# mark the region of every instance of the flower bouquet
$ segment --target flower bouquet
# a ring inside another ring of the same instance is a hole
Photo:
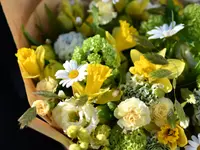
[[[163,0],[156,1],[142,0],[94,0],[90,1],[72,0],[52,0],[35,1],[21,0],[14,3],[10,0],[2,1],[2,5],[15,40],[18,50],[16,54],[25,85],[30,107],[18,120],[22,128],[28,126],[54,139],[62,144],[69,150],[85,150],[89,149],[106,150],[174,150],[179,149],[194,150],[200,150],[200,103],[200,47],[199,43],[200,31],[200,6],[193,1]],[[20,13],[13,14],[13,9]]]

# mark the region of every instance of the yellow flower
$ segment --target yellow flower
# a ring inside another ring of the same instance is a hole
[[[132,16],[137,17],[139,19],[147,19],[148,17],[148,12],[145,10],[148,5],[149,1],[150,0],[136,0],[132,1],[127,5],[125,10],[127,14],[131,15]]]
[[[20,67],[22,72],[22,76],[25,78],[36,78],[40,76],[42,71],[44,67],[44,62],[45,50],[40,48],[35,51],[32,49],[26,48],[23,48],[19,49],[16,55],[16,56],[18,59],[18,63]]]
[[[99,64],[89,64],[87,70],[88,75],[87,76],[86,86],[84,87],[77,82],[73,83],[72,88],[73,88],[73,92],[74,94],[77,93],[80,95],[88,95],[89,99],[89,100],[100,95],[104,94],[104,93],[109,91],[109,88],[105,89],[100,89],[103,84],[103,83],[111,74],[111,69],[107,66]],[[102,102],[101,100],[100,102]]]
[[[151,110],[151,114],[152,120],[156,125],[160,127],[166,124],[167,122],[167,116],[171,108],[172,110],[173,108],[173,104],[171,100],[167,98],[161,98],[159,101],[159,103],[154,105],[155,106],[152,106]]]
[[[32,107],[36,107],[36,111],[38,115],[44,116],[48,114],[50,109],[50,106],[47,101],[43,100],[37,100],[33,102]]]
[[[115,38],[116,42],[116,48],[118,51],[122,51],[127,49],[130,48],[134,47],[136,44],[136,40],[134,36],[137,36],[138,34],[138,32],[134,27],[130,26],[130,24],[125,21],[120,20],[120,27],[115,27],[113,30],[113,37]]]
[[[134,67],[130,67],[129,71],[133,74],[136,74],[141,75],[148,79],[150,81],[148,82],[159,83],[165,86],[163,90],[167,93],[171,91],[172,90],[172,86],[169,79],[177,78],[183,71],[185,66],[185,64],[183,61],[176,59],[168,59],[168,64],[166,65],[159,65],[151,63],[151,62],[144,57],[144,55],[137,50],[133,49],[135,50],[131,50],[131,58],[134,64]],[[171,71],[171,74],[166,78],[156,78],[151,76],[151,74],[154,70],[155,71],[159,69],[165,69]],[[164,57],[165,57],[166,49],[162,49],[158,54]]]
[[[162,126],[160,131],[157,133],[157,137],[159,142],[165,144],[166,146],[166,144],[172,149],[170,150],[174,150],[178,147],[176,146],[183,147],[187,144],[187,138],[183,129],[178,125],[176,125],[176,127],[172,129],[167,123],[166,125]]]

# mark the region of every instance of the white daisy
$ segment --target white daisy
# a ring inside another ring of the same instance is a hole
[[[147,32],[147,34],[152,35],[147,39],[159,39],[159,38],[161,39],[172,36],[184,28],[184,24],[178,24],[177,26],[175,21],[173,21],[173,23],[172,21],[168,27],[168,24],[165,24],[159,27],[156,27],[152,30]]]
[[[185,150],[200,150],[200,132],[198,135],[198,137],[197,137],[193,135],[191,136],[192,140],[188,140],[189,145],[185,146]]]
[[[86,68],[87,70],[87,64],[82,65],[78,66],[76,61],[72,60],[68,61],[66,61],[63,65],[65,69],[66,70],[58,70],[55,75],[56,77],[56,79],[62,79],[59,84],[60,84],[64,87],[65,86],[68,88],[75,82],[84,80],[86,75],[87,75]]]

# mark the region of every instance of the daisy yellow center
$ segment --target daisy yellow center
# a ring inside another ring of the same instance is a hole
[[[77,70],[72,70],[68,75],[68,76],[70,79],[74,79],[74,78],[78,77],[79,73]]]
[[[125,121],[131,124],[134,124],[140,117],[140,116],[136,110],[132,109],[122,118],[125,120]]]
[[[200,150],[200,144],[197,148],[197,150]]]

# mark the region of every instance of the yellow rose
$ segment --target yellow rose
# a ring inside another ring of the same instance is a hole
[[[50,106],[47,101],[41,100],[37,100],[33,102],[32,107],[36,107],[36,111],[38,115],[43,116],[47,115],[50,109]]]
[[[50,76],[46,78],[37,83],[36,90],[39,91],[44,91],[55,92],[58,85],[57,81],[52,78]]]
[[[173,109],[173,104],[171,100],[167,98],[161,98],[158,104],[154,104],[156,105],[152,106],[151,111],[151,116],[152,120],[156,125],[160,127],[161,126],[165,125],[167,122],[167,116],[170,109]]]
[[[39,77],[44,66],[44,59],[45,51],[40,49],[38,49],[35,51],[32,49],[26,48],[23,48],[19,49],[16,55],[16,56],[18,59],[18,63],[20,67],[22,72],[22,76],[25,78],[35,78]]]

